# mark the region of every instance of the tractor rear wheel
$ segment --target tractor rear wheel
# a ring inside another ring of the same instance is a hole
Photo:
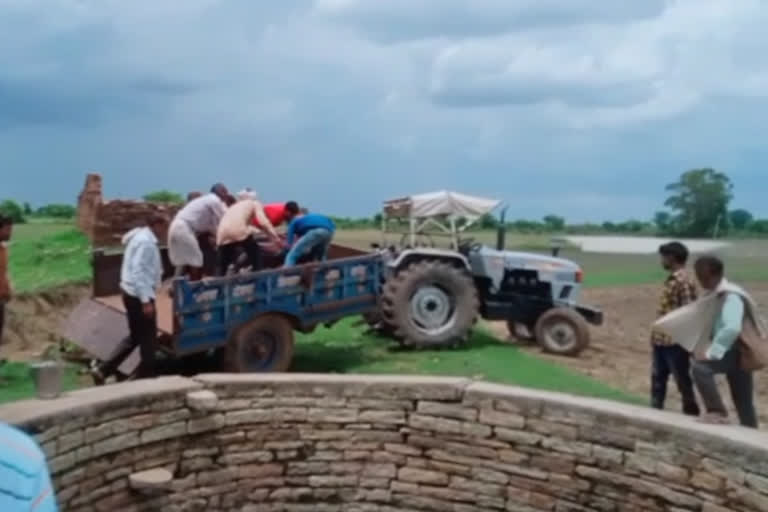
[[[294,336],[292,324],[285,316],[277,314],[264,314],[256,317],[240,327],[231,337],[226,347],[224,357],[226,370],[237,373],[260,372],[283,372],[289,369],[292,360],[294,349]]]
[[[542,315],[537,322],[535,328],[535,335],[538,343],[544,351],[555,354],[567,356],[576,356],[590,344],[590,333],[588,325],[582,316],[572,309],[566,308],[553,308]]]
[[[385,283],[382,296],[382,311],[383,323],[393,331],[394,337],[400,340],[403,345],[434,348],[444,346],[453,346],[463,341],[474,324],[479,311],[479,303],[474,283],[471,277],[462,269],[445,262],[433,260],[426,260],[413,263],[400,271]]]

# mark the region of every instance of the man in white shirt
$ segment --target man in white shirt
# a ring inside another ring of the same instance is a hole
[[[230,197],[227,188],[221,184],[217,184],[212,187],[211,192],[189,202],[177,213],[170,226],[168,237],[168,243],[169,257],[172,264],[176,269],[176,275],[181,275],[186,269],[191,280],[198,280],[202,278],[204,262],[204,254],[197,237],[203,235],[215,238],[219,224],[227,208],[225,201]]]
[[[115,373],[117,369],[136,347],[140,347],[141,361],[136,374],[137,379],[155,376],[155,355],[157,330],[155,302],[157,290],[162,282],[163,269],[158,240],[167,225],[167,220],[161,216],[152,216],[147,222],[147,226],[132,230],[123,237],[123,242],[126,246],[121,267],[120,286],[127,317],[130,336],[118,348],[110,359],[91,371],[96,384],[103,384],[105,380]]]

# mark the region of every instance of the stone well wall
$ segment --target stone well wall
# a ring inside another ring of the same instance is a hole
[[[279,375],[212,375],[191,379],[172,377],[83,390],[54,401],[32,401],[0,406],[0,418],[35,433],[49,457],[63,511],[129,512],[133,511],[370,512],[418,511],[605,512],[747,512],[768,511],[768,435],[735,427],[704,426],[674,415],[617,404],[451,378]],[[163,493],[151,495],[129,488],[129,474],[152,468],[168,468],[175,476]]]

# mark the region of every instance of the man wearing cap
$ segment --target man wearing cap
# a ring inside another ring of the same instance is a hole
[[[169,258],[172,264],[176,269],[176,275],[181,275],[186,269],[191,280],[198,280],[203,277],[204,255],[197,236],[204,235],[215,240],[219,224],[227,209],[226,201],[231,198],[226,187],[219,183],[212,187],[210,192],[187,203],[176,215],[170,225],[168,239]]]

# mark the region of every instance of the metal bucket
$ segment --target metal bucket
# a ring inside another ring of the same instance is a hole
[[[30,365],[31,371],[38,397],[42,399],[51,399],[56,398],[61,394],[63,381],[64,365],[55,361],[43,361]]]

